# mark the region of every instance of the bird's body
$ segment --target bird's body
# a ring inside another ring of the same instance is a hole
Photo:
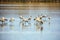
[[[51,18],[52,17],[48,17],[49,21]]]
[[[22,16],[18,17],[21,19],[26,19],[30,20],[32,16],[28,17],[30,18],[25,18]]]
[[[21,16],[18,18],[22,19],[23,22],[29,22],[31,19],[31,15],[29,18],[25,18],[22,16]]]
[[[4,17],[2,17],[1,19],[0,17],[0,21],[3,22],[4,22],[8,20]]]
[[[9,21],[11,22],[15,21],[15,18],[12,17],[12,19],[11,17]]]
[[[40,19],[40,17],[37,17],[33,20],[35,20],[39,23],[42,23],[43,25],[43,21],[44,20]]]

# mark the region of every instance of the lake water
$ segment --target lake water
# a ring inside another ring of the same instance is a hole
[[[29,7],[29,9],[25,10],[7,10],[9,9],[5,10],[7,9],[3,10],[0,10],[0,19],[2,17],[6,17],[9,21],[9,18],[14,17],[15,19],[16,20],[12,23],[8,21],[7,21],[2,25],[1,21],[0,24],[0,40],[60,40],[60,10],[58,7],[57,9],[46,7],[35,7],[38,8],[34,10],[34,7]],[[49,25],[49,21],[45,22],[42,26],[43,28],[42,32],[41,30],[36,30],[36,26],[35,23],[36,23],[33,19],[39,15],[42,15],[40,14],[45,15],[49,15],[47,16],[51,17],[50,23]],[[20,21],[21,21],[19,17],[20,15],[21,17],[21,15],[27,18],[30,16],[32,16],[32,20],[29,22],[32,24],[28,24],[26,23],[27,26],[21,24]]]

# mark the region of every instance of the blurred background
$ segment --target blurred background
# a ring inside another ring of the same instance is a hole
[[[15,19],[15,21],[14,22],[10,22],[8,21],[3,24],[2,23],[0,20],[0,40],[60,40],[60,0],[0,0],[0,18],[3,17],[7,18],[8,20],[12,17],[16,18]],[[37,29],[36,28],[35,21],[33,19],[39,15],[49,15],[47,16],[51,17],[50,23],[49,25],[49,21],[46,22],[42,25],[43,29],[42,31]],[[27,26],[21,24],[20,21],[21,21],[19,17],[20,16],[24,16],[25,18],[29,18],[27,17],[32,16],[32,20],[29,22],[32,24],[27,24]]]

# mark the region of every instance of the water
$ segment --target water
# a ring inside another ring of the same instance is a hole
[[[0,10],[0,19],[2,17],[6,17],[9,21],[9,18],[14,17],[15,19],[16,20],[12,23],[8,21],[3,24],[5,25],[2,25],[1,21],[0,24],[0,40],[60,40],[60,10],[58,9],[56,9],[56,10],[45,7],[40,8],[40,10],[32,10],[32,6],[31,9],[27,10]],[[39,15],[41,15],[41,14],[50,16],[51,17],[52,17],[50,21],[50,25],[49,23],[48,25],[49,21],[45,22],[43,25],[43,30],[41,31],[42,30],[37,30],[36,32],[36,28],[35,21],[33,19]],[[21,15],[27,18],[30,16],[32,16],[32,20],[29,22],[32,24],[28,24],[26,23],[27,26],[21,25],[24,23],[20,23],[21,19],[20,21],[19,17]]]

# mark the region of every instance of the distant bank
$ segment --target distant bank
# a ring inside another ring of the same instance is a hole
[[[44,7],[42,8],[46,7],[52,9],[52,8],[55,9],[59,9],[60,7],[60,3],[33,3],[29,2],[31,3],[1,3],[0,6],[0,10],[3,9],[10,9],[8,10],[12,9],[16,10],[14,9],[18,10],[22,9],[20,10],[26,10],[30,9],[34,10],[37,9],[35,10],[40,10],[41,7]]]

